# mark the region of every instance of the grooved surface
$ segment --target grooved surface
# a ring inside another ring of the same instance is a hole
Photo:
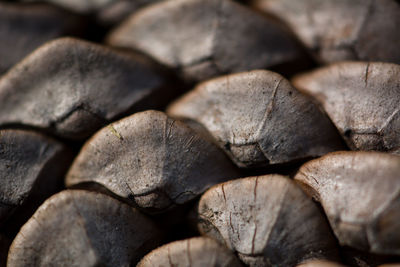
[[[198,209],[199,217],[198,227],[201,233],[219,240],[236,253],[243,262],[250,266],[293,266],[306,260],[322,258],[334,259],[337,257],[336,244],[325,219],[316,206],[293,181],[286,177],[278,175],[266,175],[233,180],[213,187],[207,191],[200,200]]]
[[[308,192],[320,201],[335,233],[341,245],[346,245],[375,253],[400,255],[400,241],[399,236],[400,224],[398,219],[400,215],[400,156],[374,152],[335,152],[304,164],[294,178],[308,188]]]
[[[110,33],[107,42],[114,46],[137,49],[151,56],[163,64],[175,69],[185,78],[189,80],[199,81],[226,73],[236,72],[260,68],[267,68],[292,61],[300,57],[300,52],[294,40],[281,26],[274,21],[259,15],[246,7],[229,0],[175,0],[162,2],[141,10],[134,14],[118,27]]]
[[[81,190],[67,190],[55,195],[49,199],[38,209],[34,215],[22,228],[13,242],[9,252],[8,267],[28,266],[131,266],[139,261],[143,255],[160,243],[160,232],[151,221],[133,208],[105,195]]]
[[[66,177],[66,182],[68,186],[84,182],[96,182],[105,186],[114,193],[128,200],[133,200],[136,204],[150,212],[162,212],[176,205],[183,204],[196,197],[214,184],[238,177],[237,171],[224,154],[212,143],[179,121],[174,120],[161,112],[155,111],[148,111],[138,113],[114,123],[102,129],[85,144]]]
[[[298,159],[318,156],[336,150],[342,149],[341,141],[329,119],[306,97],[293,88],[289,82],[277,73],[261,70],[229,75],[210,80],[199,85],[194,89],[174,102],[168,107],[167,112],[174,116],[189,118],[197,121],[204,125],[234,162],[240,167],[256,167],[289,162]]]
[[[400,66],[395,64],[375,62],[345,62],[335,64],[295,77],[292,83],[300,90],[315,97],[323,107],[351,149],[356,150],[372,150],[385,151],[400,154]]]
[[[57,135],[73,139],[84,139],[109,121],[128,111],[134,109],[138,103],[158,91],[164,84],[165,78],[156,72],[147,61],[142,58],[118,52],[102,46],[71,38],[63,38],[48,43],[42,46],[16,66],[0,79],[0,126],[6,126],[10,124],[26,125],[43,129],[50,131]],[[158,95],[154,95],[153,102],[157,102]],[[159,97],[165,97],[164,93]]]
[[[203,237],[197,237],[188,239],[172,242],[156,249],[147,255],[139,262],[138,267],[183,267],[187,266],[194,267],[202,267],[206,266],[215,267],[240,267],[242,265],[232,252],[222,245],[209,238]]]

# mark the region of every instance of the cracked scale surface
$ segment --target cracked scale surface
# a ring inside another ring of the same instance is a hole
[[[137,266],[140,267],[163,267],[167,266],[174,267],[182,267],[186,266],[195,267],[202,267],[206,266],[213,267],[238,267],[243,266],[231,251],[222,245],[210,238],[204,237],[196,237],[188,239],[173,242],[162,246],[154,250],[142,259]]]
[[[299,0],[294,2],[290,0],[250,0],[253,6],[258,9],[274,15],[289,25],[298,37],[316,56],[319,60],[325,63],[336,62],[346,60],[364,60],[400,63],[400,52],[398,48],[400,41],[400,30],[398,26],[400,22],[400,4],[393,0]]]
[[[177,0],[162,2],[141,10],[134,14],[109,34],[107,43],[114,46],[137,49],[151,56],[161,63],[175,69],[187,80],[198,81],[206,79],[226,73],[236,72],[260,68],[266,68],[289,62],[299,58],[301,53],[295,41],[290,34],[274,21],[258,14],[244,6],[229,0]]]
[[[149,251],[160,244],[162,235],[153,222],[132,207],[106,195],[80,190],[67,190],[54,195],[43,203],[29,221],[23,226],[10,247],[7,266],[11,267],[24,266],[114,266],[131,266],[135,264]]]
[[[113,123],[96,133],[84,146],[72,165],[66,177],[66,185],[70,186],[86,182],[98,182],[117,195],[135,203],[146,211],[152,213],[164,212],[171,208],[185,203],[199,195],[214,184],[238,177],[238,173],[234,166],[219,148],[201,135],[197,133],[181,122],[177,121],[158,111],[145,111],[133,115]]]
[[[261,70],[228,75],[210,80],[200,84],[194,89],[171,104],[167,109],[167,113],[173,116],[193,119],[203,124],[214,137],[218,143],[239,167],[257,167],[283,163],[303,158],[319,156],[332,151],[343,149],[340,138],[331,122],[308,98],[297,91],[285,78],[275,72]]]
[[[336,243],[331,233],[327,222],[315,204],[294,182],[287,177],[279,175],[263,175],[265,176],[243,178],[226,182],[212,187],[201,197],[198,207],[199,220],[198,227],[201,233],[216,239],[235,252],[244,263],[250,266],[293,266],[307,260],[316,259],[338,259]]]
[[[400,156],[376,152],[363,152],[334,152],[306,163],[301,167],[295,177],[306,190],[311,195],[321,203],[332,227],[341,245],[346,245],[375,253],[400,255],[400,241],[399,236],[400,224],[398,219],[400,215]]]
[[[0,126],[5,127],[12,125],[25,125],[46,130],[62,137],[80,140],[87,138],[99,128],[124,113],[133,110],[144,101],[151,97],[153,102],[157,103],[157,94],[165,85],[165,78],[151,67],[149,62],[140,57],[126,54],[98,45],[72,38],[61,38],[48,43],[42,46],[18,64],[0,79]],[[160,94],[160,97],[165,97],[165,92]]]
[[[295,87],[317,99],[333,122],[348,145],[353,150],[371,150],[384,151],[399,154],[400,150],[400,65],[390,63],[372,62],[343,62],[324,67],[311,72],[296,76],[293,80]]]

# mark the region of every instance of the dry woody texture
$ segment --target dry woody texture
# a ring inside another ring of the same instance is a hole
[[[295,183],[286,177],[278,175],[267,175],[265,176],[245,178],[227,182],[216,186],[208,190],[201,198],[198,209],[199,217],[198,227],[202,234],[215,238],[237,253],[240,259],[249,266],[292,266],[313,258],[330,259],[335,259],[337,255],[335,240],[331,234],[328,224],[322,214],[317,207]]]
[[[8,266],[25,266],[29,265],[40,266],[127,266],[137,261],[147,252],[159,244],[161,237],[161,233],[152,222],[133,208],[103,194],[77,190],[78,191],[65,191],[53,196],[43,204],[23,227],[11,245],[8,261]]]
[[[112,124],[102,129],[86,143],[72,165],[66,178],[67,186],[85,182],[98,182],[114,193],[128,200],[132,200],[140,207],[154,213],[163,212],[177,205],[183,204],[196,197],[215,184],[238,177],[237,173],[233,165],[222,152],[212,143],[179,121],[169,118],[166,114],[156,111],[148,111],[137,113]]]
[[[329,120],[308,97],[299,92],[283,77],[279,74],[263,70],[257,70],[217,78],[200,84],[193,90],[171,104],[166,111],[171,115],[195,120],[203,124],[214,137],[218,143],[239,167],[256,167],[289,162],[295,160],[322,155],[343,148],[339,136]]]
[[[400,36],[398,26],[400,22],[400,5],[394,0],[299,0],[295,1],[289,0],[249,0],[258,9],[275,16],[287,23],[300,40],[311,50],[319,61],[328,63],[346,60],[359,60],[380,61],[400,63],[400,52],[398,48],[400,43]]]
[[[0,266],[15,267],[131,267],[229,267],[399,267],[400,260],[400,0],[0,0]]]
[[[102,46],[79,40],[68,38],[63,38],[48,43],[42,46],[17,65],[0,79],[0,125],[25,125],[43,129],[62,137],[73,139],[85,139],[109,121],[128,111],[132,111],[150,96],[153,103],[157,103],[156,97],[165,97],[164,93],[160,92],[165,84],[165,78],[154,69],[152,69],[151,64],[142,58],[132,55],[118,52]]]
[[[242,71],[260,68],[266,68],[292,61],[300,56],[300,51],[292,37],[278,24],[230,0],[176,0],[172,1],[164,1],[135,13],[120,26],[110,33],[107,40],[110,45],[136,49],[148,54],[160,62],[174,69],[186,79],[198,81],[226,73]]]
[[[320,102],[350,148],[356,150],[372,150],[385,151],[400,154],[400,65],[376,62],[345,62],[335,64],[295,77],[293,83],[300,90],[313,96]]]
[[[340,243],[346,245],[381,254],[400,254],[400,223],[398,219],[400,215],[400,157],[393,155],[374,152],[336,152],[304,164],[294,178],[306,187],[306,191],[321,203],[333,229]]]

